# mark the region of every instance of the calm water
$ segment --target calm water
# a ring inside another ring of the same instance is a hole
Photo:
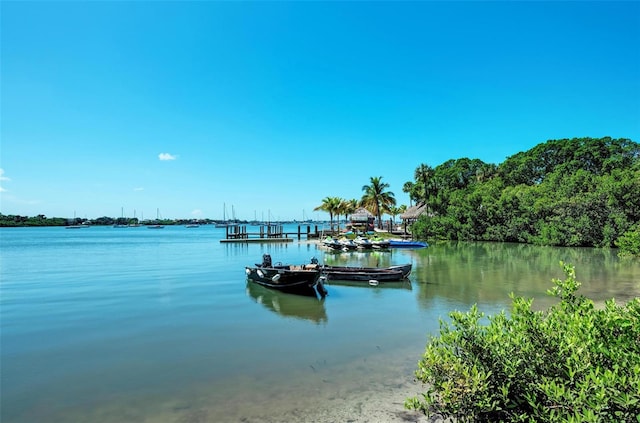
[[[0,229],[1,384],[1,422],[228,422],[278,420],[280,416],[300,421],[322,415],[322,409],[345,406],[347,399],[365,393],[374,401],[376,393],[392,390],[411,379],[429,334],[437,334],[438,322],[451,309],[467,310],[474,302],[486,313],[509,307],[509,292],[536,298],[534,304],[541,308],[551,303],[544,293],[551,285],[551,279],[564,277],[558,261],[575,263],[584,294],[598,301],[614,296],[621,303],[640,294],[640,262],[619,260],[610,250],[549,248],[503,244],[444,244],[420,250],[333,254],[305,241],[286,244],[220,244],[224,231],[207,225],[192,229],[168,226],[164,229],[98,227],[75,230],[60,228],[30,228]],[[415,266],[409,283],[377,288],[327,285],[329,296],[323,301],[277,293],[246,283],[244,266],[259,262],[266,251],[278,262],[306,263],[314,256],[322,262],[381,266],[411,262]]]

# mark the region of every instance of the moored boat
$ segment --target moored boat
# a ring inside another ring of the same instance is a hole
[[[248,279],[264,287],[284,292],[315,297],[318,293],[323,298],[327,293],[319,279],[321,274],[317,263],[298,265],[279,264],[273,265],[270,254],[263,254],[263,262],[252,267],[248,266],[245,270]]]
[[[339,280],[362,281],[375,281],[379,282],[392,281],[400,281],[406,278],[410,275],[412,267],[411,263],[407,264],[390,266],[381,268],[377,267],[337,266],[322,265],[320,268],[322,275],[326,280]]]
[[[414,240],[389,239],[389,248],[424,248],[428,246],[426,242]]]

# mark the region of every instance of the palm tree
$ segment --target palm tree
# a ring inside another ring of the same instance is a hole
[[[422,197],[424,204],[427,204],[431,193],[430,186],[432,183],[431,179],[433,178],[434,174],[434,169],[430,166],[425,164],[421,164],[418,168],[416,168],[414,176],[417,183],[422,185],[423,191],[423,197]]]
[[[361,204],[376,216],[378,221],[378,227],[382,229],[382,221],[381,217],[383,213],[387,213],[390,209],[390,207],[395,206],[396,202],[393,192],[385,191],[390,185],[382,182],[382,177],[370,177],[370,185],[364,185],[362,188],[364,194],[361,200]]]
[[[410,204],[411,207],[412,205],[412,201],[415,197],[416,184],[412,183],[414,182],[408,181],[410,182],[405,182],[402,189],[405,193],[409,194]]]
[[[345,199],[341,199],[341,202],[339,207],[341,215],[342,213],[345,217],[345,221],[348,220],[348,216],[355,212],[358,206],[358,201],[354,199],[347,200]]]
[[[314,208],[314,211],[319,211],[317,210],[328,212],[330,217],[330,223],[331,231],[333,231],[333,218],[334,214],[338,213],[341,201],[340,197],[325,197],[322,201],[321,205]]]

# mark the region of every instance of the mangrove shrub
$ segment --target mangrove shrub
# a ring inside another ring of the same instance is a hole
[[[596,308],[591,300],[575,294],[580,284],[576,280],[574,267],[562,264],[566,275],[565,281],[553,279],[555,286],[547,292],[560,301],[546,311],[532,311],[532,300],[511,295],[512,307],[510,315],[504,312],[486,318],[474,305],[469,312],[451,312],[449,323],[441,321],[440,335],[431,339],[416,372],[417,379],[426,384],[427,390],[421,396],[407,399],[404,406],[431,415],[435,414],[461,421],[494,422],[640,422],[640,299],[636,298],[623,306],[617,305],[613,299],[606,301],[603,307]]]

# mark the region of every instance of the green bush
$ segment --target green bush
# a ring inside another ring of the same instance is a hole
[[[427,391],[418,397],[406,399],[406,408],[419,410],[428,415],[439,415],[465,422],[640,422],[640,299],[636,298],[624,306],[617,305],[613,299],[606,301],[603,308],[596,308],[591,300],[575,295],[580,283],[576,281],[574,267],[561,263],[567,276],[566,280],[553,279],[555,285],[548,293],[558,298],[559,302],[546,311],[532,311],[532,300],[511,295],[512,305],[510,317],[504,312],[487,318],[474,306],[466,313],[452,311],[450,324],[441,320],[440,337],[432,337],[416,372],[417,379],[426,384]]]
[[[619,255],[627,257],[640,257],[640,223],[639,223],[619,237],[615,244],[619,249]]]

